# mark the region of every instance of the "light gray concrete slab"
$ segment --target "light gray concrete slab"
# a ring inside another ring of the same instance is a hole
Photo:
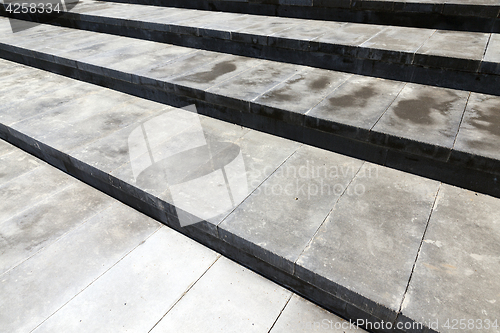
[[[500,97],[482,94],[472,93],[470,97],[454,147],[457,150],[488,157],[496,159],[500,158],[500,151],[498,143],[500,138]]]
[[[99,53],[93,56],[84,59],[85,62],[91,64],[128,73],[134,73],[143,70],[149,66],[155,66],[181,57],[190,53],[196,52],[196,50],[175,46],[139,40],[133,40],[125,47],[105,53]]]
[[[148,239],[77,296],[34,331],[34,333],[64,331],[78,332],[117,331],[148,332],[175,304],[218,258],[218,254],[188,238],[168,228],[163,227]],[[210,287],[217,291],[219,285],[215,283]]]
[[[341,26],[333,31],[330,31],[326,34],[318,38],[316,41],[323,43],[346,45],[353,46],[358,46],[362,44],[386,28],[385,26],[375,25],[349,24]]]
[[[483,60],[498,63],[500,63],[500,34],[496,34],[492,33],[490,38],[486,52]]]
[[[482,60],[490,34],[483,33],[465,32],[438,30],[422,46],[417,52],[418,54],[433,55],[455,58],[478,60]]]
[[[138,245],[160,227],[158,223],[133,210],[120,203],[115,203],[109,208],[95,216],[89,221],[46,249],[5,274],[1,278],[0,290],[3,296],[0,300],[0,326],[8,332],[22,332],[31,331],[106,271],[119,260]],[[25,301],[29,294],[30,302]]]
[[[13,148],[9,148],[9,144],[3,141],[0,141],[2,145],[1,147],[6,147],[5,152],[8,154],[2,154],[3,149],[0,147],[0,184],[5,183],[13,179],[34,169],[46,164],[29,154],[22,151],[18,150],[11,146]]]
[[[308,146],[304,146],[299,149],[284,163],[280,167],[219,225],[219,232],[224,240],[239,248],[243,248],[248,252],[292,274],[294,269],[294,263],[312,238],[350,182],[354,177],[363,163],[362,161]]]
[[[16,147],[7,142],[0,139],[0,156],[4,157],[3,156],[12,152],[16,151]],[[5,176],[5,172],[4,170],[4,174]]]
[[[500,310],[498,303],[500,299],[500,281],[498,277],[500,273],[500,230],[499,217],[500,205],[498,199],[447,185],[442,185],[422,246],[402,309],[403,314],[417,321],[432,325],[440,332],[477,332],[485,330],[489,332],[500,332],[499,327],[491,327],[500,318]]]
[[[322,102],[306,113],[307,116],[318,118],[317,123],[323,120],[341,123],[366,129],[371,129],[404,87],[404,82],[393,81],[376,78],[359,76],[352,76],[331,94]]]
[[[290,297],[291,293],[285,289],[225,258],[221,257],[211,268],[158,324],[151,332],[155,333],[164,332],[220,332],[221,330],[229,332],[268,332]],[[213,288],[214,284],[218,288]]]
[[[293,23],[289,19],[280,17],[272,17],[263,16],[255,18],[255,24],[239,29],[237,33],[241,33],[253,35],[260,35],[264,37],[262,41],[266,40],[265,36],[266,37],[285,30],[292,27]]]
[[[403,52],[413,53],[419,49],[431,36],[436,31],[432,29],[413,28],[405,27],[390,26],[372,38],[360,45],[360,47],[388,50]]]
[[[22,121],[35,116],[39,116],[44,112],[48,112],[56,108],[60,108],[64,105],[71,103],[75,99],[97,93],[100,89],[99,87],[89,84],[80,82],[76,82],[65,78],[67,80],[64,87],[37,96],[29,100],[24,99],[20,94],[17,99],[10,99],[11,104],[8,104],[8,112],[4,112],[0,113],[0,121],[6,125],[11,126],[18,122]],[[35,86],[39,84],[39,82],[32,82],[26,86]],[[43,93],[43,89],[36,89],[42,93]]]
[[[106,170],[111,169],[111,174],[128,183],[172,203],[172,199],[168,190],[173,185],[178,185],[186,181],[186,177],[193,180],[197,172],[205,165],[218,169],[223,160],[218,160],[217,155],[241,137],[248,132],[248,129],[176,108],[172,108],[142,122],[132,125],[121,133],[117,133],[118,137],[114,139],[115,135],[105,139],[103,153],[109,150],[112,154],[116,149],[115,140],[119,148],[120,158],[114,160],[123,163],[119,168],[111,168],[119,163],[104,161]],[[94,155],[98,161],[102,159],[98,155]],[[95,150],[92,144],[90,151]],[[224,162],[230,162],[234,157]],[[212,170],[203,175],[210,174]],[[94,162],[92,156],[90,161]]]
[[[199,67],[216,60],[225,57],[231,57],[223,54],[207,51],[203,51],[199,50],[198,52],[190,53],[174,60],[170,60],[166,62],[150,64],[145,64],[143,70],[136,73],[149,78],[162,80],[183,74],[189,71],[192,71]]]
[[[374,131],[390,134],[414,140],[439,146],[451,148],[454,142],[466,104],[469,92],[414,84],[407,84],[394,102],[380,120],[373,128]]]
[[[82,183],[76,182],[75,184],[41,201],[25,210],[21,206],[18,214],[0,224],[0,275],[52,243],[65,234],[81,224],[114,202],[111,198]],[[25,194],[30,189],[24,189]]]
[[[164,108],[162,104],[152,103],[146,110],[144,102],[128,95],[110,90],[104,89],[95,94],[86,95],[64,105],[15,124],[11,127],[62,151],[75,149],[122,128]]]
[[[246,101],[252,100],[281,82],[282,82],[293,75],[302,71],[307,67],[301,66],[297,66],[290,64],[274,62],[266,63],[241,74],[227,81],[213,87],[208,90],[208,92],[241,100]]]
[[[202,29],[200,29],[200,36],[205,34],[208,32],[203,32],[203,28],[204,29],[217,30],[232,32],[240,30],[252,25],[255,25],[256,21],[255,15],[245,15],[233,14],[233,17],[225,20],[221,21],[208,22],[204,24]]]
[[[300,20],[294,19],[289,21],[294,22],[294,25],[284,31],[278,32],[272,35],[273,38],[277,37],[278,38],[294,39],[307,41],[314,40],[326,34],[339,28],[346,23],[343,23],[326,21],[304,20]]]
[[[313,69],[307,69],[303,72],[295,75],[289,79],[258,97],[254,102],[264,105],[288,110],[294,112],[303,114],[318,104],[330,93],[351,76],[351,74],[337,72],[325,70]]]
[[[349,333],[356,332],[361,333],[365,331],[355,326],[355,322],[351,323],[321,308],[299,296],[294,294],[277,320],[270,333],[298,333],[321,332]]]
[[[297,276],[325,290],[331,290],[330,282],[346,288],[332,291],[348,302],[355,297],[352,293],[356,293],[384,307],[397,312],[401,304],[436,195],[439,183],[434,181],[369,163],[365,164],[335,206],[332,212],[298,260],[296,270]],[[384,311],[368,304],[366,311],[371,312]]]
[[[35,169],[0,185],[0,223],[20,213],[22,210],[30,207],[51,195],[56,193],[62,190],[66,187],[77,182],[73,178],[47,165]]]

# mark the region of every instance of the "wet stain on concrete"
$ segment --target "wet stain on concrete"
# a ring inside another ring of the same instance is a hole
[[[424,125],[433,125],[435,122],[432,116],[436,111],[444,115],[448,114],[448,113],[458,99],[457,95],[448,92],[449,97],[444,102],[442,99],[438,99],[431,95],[423,92],[417,99],[402,100],[397,103],[394,108],[394,112],[397,117],[401,119],[415,124]]]
[[[313,82],[309,83],[309,88],[313,90],[321,90],[325,88],[330,84],[330,80],[328,77],[324,76],[314,80]]]
[[[371,98],[376,95],[376,90],[372,87],[365,86],[355,90],[355,91],[350,94],[336,97],[332,97],[328,99],[331,106],[342,108],[347,108],[355,106],[358,107],[363,107],[367,106],[370,99]]]
[[[300,94],[293,90],[291,86],[294,84],[304,80],[304,76],[300,76],[290,80],[286,82],[286,85],[278,89],[269,92],[262,97],[267,100],[272,100],[280,102],[296,101],[300,98]]]
[[[479,111],[479,110],[475,112],[475,117],[471,119],[470,124],[479,130],[485,131],[494,136],[500,137],[500,105],[497,107],[490,107],[483,111]]]
[[[213,81],[219,77],[232,72],[236,70],[237,66],[231,61],[225,61],[214,65],[211,70],[206,71],[189,75],[181,79],[184,80],[200,83],[208,83]]]

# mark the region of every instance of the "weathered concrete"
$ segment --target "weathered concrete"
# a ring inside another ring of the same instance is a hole
[[[500,282],[497,277],[500,273],[500,229],[498,212],[500,208],[498,199],[443,184],[440,190],[429,224],[402,309],[404,315],[414,318],[439,332],[454,332],[458,330],[465,332],[477,332],[483,330],[491,332],[500,332],[499,326],[493,327],[494,322],[498,323],[500,312],[498,304],[500,296]]]
[[[0,302],[0,321],[3,328],[11,332],[31,331],[49,316],[65,304],[96,279],[158,228],[158,223],[151,220],[145,223],[145,216],[121,204],[113,204],[112,206],[93,217],[88,222],[45,250],[11,270],[2,276],[1,292],[3,296]],[[30,301],[26,302],[26,295],[30,295]],[[57,171],[58,177],[62,173]]]
[[[374,131],[394,136],[393,144],[398,145],[397,138],[403,138],[446,148],[452,148],[455,140],[469,94],[468,92],[411,84],[407,84],[392,104],[373,128]],[[419,148],[417,144],[411,145],[407,144],[403,149],[412,150],[418,153],[419,149],[426,149],[424,148]],[[391,142],[390,138],[379,140],[385,140]]]
[[[498,144],[500,137],[500,97],[472,93],[470,97],[456,141],[454,149],[478,155],[480,154],[496,160],[500,156],[500,150]]]
[[[335,295],[350,302],[362,295],[369,295],[370,303],[363,303],[364,310],[378,317],[388,317],[388,313],[399,310],[411,273],[436,195],[439,183],[434,181],[366,163],[361,169],[309,244],[299,258],[296,265],[296,274],[301,278],[327,290],[334,290]]]
[[[216,253],[168,228],[162,228],[134,250],[52,316],[33,332],[51,332],[63,330],[70,330],[74,332],[83,332],[104,330],[109,331],[121,331],[148,332],[184,295],[210,267],[218,257]],[[258,288],[255,293],[261,293]]]
[[[299,149],[289,158],[260,186],[219,225],[219,231],[224,240],[238,247],[244,248],[248,252],[292,274],[294,270],[294,264],[305,247],[314,235],[361,166],[364,162],[315,148],[304,146]]]
[[[268,332],[291,296],[290,292],[277,285],[270,283],[262,277],[257,275],[225,258],[220,258],[179,302],[158,324],[151,332],[157,333],[162,332],[218,332],[222,330],[252,332]],[[214,284],[218,288],[213,288]],[[260,296],[255,298],[255,294]]]

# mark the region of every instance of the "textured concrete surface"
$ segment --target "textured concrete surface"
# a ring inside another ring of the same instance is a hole
[[[186,332],[234,332],[239,331],[268,332],[279,319],[278,327],[308,327],[316,321],[328,320],[337,323],[343,320],[209,249],[141,214],[77,180],[69,178],[71,185],[54,195],[40,200],[26,211],[21,206],[13,218],[0,224],[0,292],[0,324],[3,330],[10,332],[42,332],[69,331],[73,332],[106,331],[162,332],[172,330]],[[4,161],[2,174],[11,175],[0,180],[2,186],[30,172],[17,169],[15,163],[30,160],[36,169],[51,170],[56,177],[66,180],[69,176],[3,141],[0,141],[0,155]],[[18,187],[17,192],[27,195],[33,188],[28,185]],[[304,322],[297,322],[294,313],[299,310],[305,314]],[[18,199],[9,196],[3,201],[8,202]]]
[[[413,84],[407,84],[392,104],[373,128],[374,131],[391,134],[398,137],[403,137],[413,140],[427,143],[433,145],[437,145],[448,148],[452,148],[458,131],[465,108],[469,93],[464,91],[459,91]]]
[[[460,70],[476,71],[485,51],[490,34],[463,32],[395,26],[322,21],[243,14],[206,11],[169,7],[126,5],[115,3],[104,6],[90,1],[69,13],[68,19],[87,23],[145,29],[171,34],[180,34],[186,36],[212,38],[214,43],[225,40],[296,50],[315,51],[345,55],[356,58],[415,65]],[[457,44],[466,47],[462,52],[458,51]],[[364,5],[368,3],[384,3],[379,1],[363,1]],[[416,3],[413,3],[411,12],[415,12]],[[397,10],[401,11],[405,7],[402,3]],[[356,50],[351,46],[360,46]],[[97,9],[91,10],[94,5]]]
[[[403,314],[435,326],[439,332],[477,332],[485,330],[489,332],[500,332],[498,325],[500,310],[498,304],[500,297],[500,282],[497,277],[500,273],[500,246],[499,203],[498,199],[443,184],[440,190],[429,224],[402,309]]]
[[[212,119],[186,111],[38,71],[33,77],[4,60],[7,86],[3,92],[10,104],[0,109],[1,133],[56,161],[66,169],[108,186],[119,195],[128,194],[141,209],[158,209],[169,223],[184,214],[202,220],[188,229],[208,242],[217,240],[252,257],[259,269],[273,268],[307,290],[319,304],[336,304],[344,316],[369,316],[378,320],[419,320],[427,315],[417,304],[415,312],[401,313],[401,308],[421,293],[439,297],[423,287],[412,296],[405,291],[420,269],[418,255],[427,229],[432,227],[434,202],[439,182],[368,163]],[[154,43],[82,31],[77,33],[58,27],[48,27],[22,38],[4,38],[5,43],[26,47],[25,51],[42,50],[44,59],[105,79],[104,85],[129,82],[190,97],[179,101],[206,100],[220,106],[232,103],[240,117],[257,114],[298,123],[303,119],[323,130],[337,121],[382,135],[368,138],[393,149],[416,149],[398,145],[402,141],[415,141],[448,151],[478,134],[466,132],[472,123],[484,134],[494,132],[484,121],[474,122],[475,113],[483,113],[494,123],[495,97],[471,93],[466,112],[467,92],[371,78],[301,66],[285,64],[175,46],[157,47]],[[160,257],[143,249],[169,247],[160,241],[164,228],[118,202],[100,211],[77,211],[80,221],[50,224],[35,214],[51,210],[42,200],[63,197],[71,206],[71,193],[78,193],[67,174],[59,180],[51,168],[31,168],[30,158],[20,158],[19,176],[7,175],[1,188],[0,230],[3,225],[18,245],[6,247],[3,287],[9,297],[0,306],[9,308],[4,317],[15,316],[7,328],[23,327],[51,331],[70,324],[74,328],[103,310],[97,306],[82,315],[78,309],[85,308],[126,270],[142,282],[147,274],[160,274],[148,280],[153,287],[172,275],[153,265]],[[287,304],[295,304],[291,293],[221,258],[205,273],[178,270],[190,276],[167,297],[150,296],[155,310],[140,320],[132,319],[148,291],[133,290],[124,280],[108,288],[133,299],[130,310],[108,317],[115,330],[121,323],[135,329],[174,330],[196,330],[210,320],[209,330],[235,330],[244,323],[251,329],[266,331],[289,325],[277,316],[287,313]],[[341,165],[339,176],[300,177],[296,187],[305,186],[309,191],[295,196],[273,194],[272,189],[287,189],[293,179],[279,175],[285,170],[299,170],[310,161],[321,170]],[[25,214],[28,226],[38,222],[47,230],[39,235],[39,248],[22,238],[14,227]],[[29,273],[32,269],[40,285],[54,279],[35,259],[54,266],[57,284],[65,289],[64,293],[37,287]],[[397,34],[382,29],[371,33],[375,43],[394,45]],[[125,298],[103,297],[105,312],[127,306]],[[251,26],[255,31],[271,29],[285,33],[283,20]],[[22,312],[23,302],[14,296],[17,291],[35,294],[35,302]],[[46,43],[42,34],[64,32],[64,43]],[[208,268],[217,255],[209,251],[196,269]],[[326,184],[335,195],[312,198],[312,194],[323,189]],[[195,321],[184,324],[192,307],[201,306]],[[35,88],[27,98],[15,90],[28,84]],[[211,281],[220,281],[228,295],[211,286]],[[112,73],[107,55],[121,64]],[[81,253],[90,246],[96,249],[79,262]],[[7,149],[2,156],[0,144],[0,160],[17,154]],[[130,269],[136,262],[143,264],[141,273]],[[175,304],[198,275],[199,281]],[[211,20],[200,16],[195,20],[203,26]],[[255,295],[257,290],[265,290],[262,298],[239,295]],[[70,263],[76,270],[58,274]],[[100,199],[89,195],[87,200],[96,200],[96,209],[100,209]],[[212,307],[221,294],[224,306]],[[172,267],[185,265],[172,256]],[[409,40],[408,48],[414,50],[419,42]],[[31,185],[30,193],[21,193],[19,189]],[[47,307],[40,300],[54,298]],[[144,47],[145,52],[135,52],[134,47]],[[5,162],[5,170],[16,163]],[[76,97],[65,102],[64,95]],[[159,51],[165,58],[151,55]],[[104,253],[106,261],[97,262]],[[62,261],[59,253],[68,253]],[[468,286],[456,284],[456,290]],[[189,22],[190,16],[178,22]],[[472,317],[476,312],[465,310]],[[487,311],[497,311],[494,305]]]
[[[293,273],[294,263],[326,217],[338,199],[343,193],[364,162],[315,148],[304,146],[299,149],[289,158],[254,192],[220,224],[220,231],[226,241],[244,246],[249,253],[267,260],[286,271]]]
[[[345,287],[347,291],[339,289],[338,293],[347,298],[355,297],[349,293],[369,295],[370,300],[398,312],[411,273],[436,195],[439,183],[431,180],[376,166],[367,163],[363,166],[350,185],[347,192],[342,196],[300,257],[297,263],[297,274],[307,281],[314,280],[316,284],[325,288],[332,282]],[[374,313],[383,311],[374,307]]]
[[[472,93],[469,100],[457,138],[455,145],[455,149],[471,153],[480,154],[496,159],[500,157],[500,151],[497,143],[500,138],[500,97]]]

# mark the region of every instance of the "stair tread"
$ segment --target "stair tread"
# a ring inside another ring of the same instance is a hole
[[[429,286],[440,278],[446,285],[443,289],[461,293],[470,300],[490,299],[492,288],[498,288],[498,261],[469,260],[469,254],[474,258],[486,258],[499,245],[500,231],[495,220],[500,200],[417,176],[231,124],[181,109],[157,103],[51,73],[0,60],[0,71],[10,74],[2,77],[2,88],[10,97],[10,104],[2,104],[0,111],[0,136],[21,143],[36,155],[43,156],[67,172],[86,176],[88,181],[102,181],[119,197],[123,192],[132,195],[147,213],[155,212],[143,206],[160,208],[159,220],[190,235],[204,235],[217,238],[329,294],[322,299],[328,303],[335,297],[337,303],[329,306],[345,316],[362,313],[370,319],[399,322],[409,319],[428,322],[464,314],[463,307],[453,293],[444,295]],[[205,178],[210,172],[198,167],[206,162],[203,156],[195,163],[188,158],[176,158],[174,164],[160,163],[187,151],[201,142],[211,147],[212,161],[223,159],[234,201],[226,207],[214,207],[213,202],[223,202],[223,192],[212,186],[217,178]],[[449,274],[445,263],[459,269],[472,269],[475,273],[467,275],[467,284]],[[495,318],[499,308],[490,302],[481,306],[489,315],[480,314],[480,318]],[[184,228],[179,227],[185,212],[203,221]],[[29,96],[11,93],[26,88],[28,75],[33,77],[28,82],[33,94]],[[427,304],[436,295],[447,304],[446,311],[437,303]],[[181,184],[185,198],[179,197],[176,186]],[[237,156],[242,156],[241,164],[229,163]],[[186,182],[171,184],[173,179],[181,179]],[[420,248],[423,256],[414,263]],[[451,207],[462,207],[457,211],[450,211]],[[147,147],[142,144],[145,139],[150,143]],[[487,250],[480,244],[491,244]],[[478,315],[472,310],[465,315]],[[234,146],[241,155],[234,154]]]
[[[28,55],[35,51],[37,56],[53,63],[61,63],[85,72],[100,74],[110,79],[158,87],[162,90],[237,109],[232,119],[242,121],[241,117],[261,116],[272,122],[278,121],[308,129],[313,129],[376,146],[444,162],[450,162],[472,169],[498,174],[500,155],[496,145],[485,143],[498,141],[498,133],[494,130],[500,121],[497,116],[500,97],[474,93],[462,91],[368,77],[334,71],[200,50],[105,34],[46,25],[14,34],[3,33],[0,39],[2,49]],[[8,19],[1,18],[1,31],[8,31]]]
[[[138,21],[144,24],[152,23],[156,25],[148,25],[150,29],[160,29],[157,25],[167,26],[160,30],[190,34],[194,32],[188,28],[197,29],[195,33],[199,36],[208,37],[215,36],[240,41],[238,34],[251,35],[257,44],[272,45],[278,44],[285,48],[305,50],[311,49],[311,43],[319,43],[319,51],[331,50],[335,45],[335,52],[341,54],[347,53],[354,57],[373,57],[375,50],[390,51],[411,55],[411,57],[400,57],[391,61],[422,66],[435,66],[467,71],[482,72],[481,61],[498,62],[498,53],[494,51],[500,46],[500,34],[404,27],[354,23],[319,21],[291,18],[283,18],[255,15],[204,11],[189,9],[114,3],[107,4],[106,8],[94,10],[92,2],[88,2],[85,6],[77,7],[69,13],[78,14],[80,19],[88,19],[94,21],[104,20],[110,17],[124,20],[121,24],[134,26]],[[467,67],[462,63],[451,61],[442,61],[437,64],[431,60],[433,56],[476,61]],[[415,59],[414,55],[428,56]],[[371,54],[366,54],[366,50],[370,50]],[[499,68],[495,74],[500,74]]]

